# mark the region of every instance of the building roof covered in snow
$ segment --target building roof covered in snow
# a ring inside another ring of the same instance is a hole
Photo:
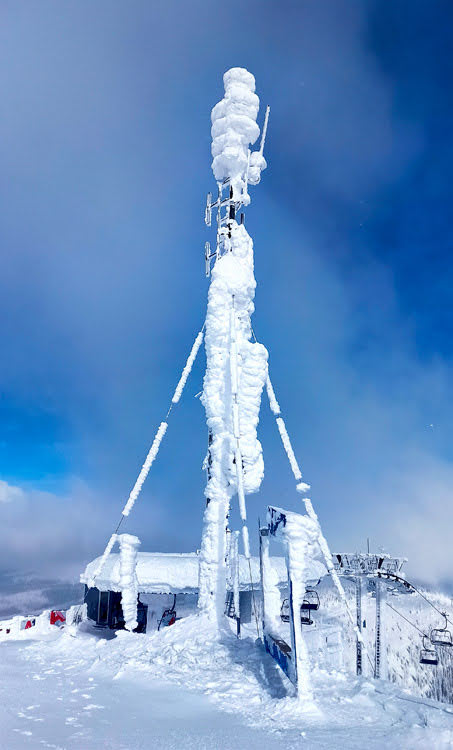
[[[137,556],[137,564],[136,571],[138,582],[138,591],[142,593],[198,593],[199,563],[198,553],[157,553],[139,552]],[[102,591],[120,591],[120,562],[118,552],[109,555],[101,573],[96,579],[95,586]],[[244,590],[250,588],[250,576],[248,563],[244,556],[239,555],[239,570],[240,588]],[[309,563],[309,579],[312,584],[326,574],[326,568],[321,562],[314,560]],[[272,557],[272,563],[277,573],[280,585],[284,585],[287,581],[287,571],[284,557]],[[100,557],[90,562],[84,572],[80,577],[80,582],[88,585],[99,563]],[[260,569],[259,558],[251,557],[252,582],[255,587],[260,585]]]

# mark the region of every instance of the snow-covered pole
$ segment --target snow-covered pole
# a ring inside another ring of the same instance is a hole
[[[231,384],[233,423],[233,432],[235,444],[235,462],[238,498],[239,510],[242,523],[242,530],[244,553],[245,559],[250,560],[250,554],[249,535],[248,531],[243,476],[243,463],[240,442],[239,408],[238,399],[238,369],[237,356],[236,319],[235,303],[233,294],[230,318],[230,333],[231,337],[230,350],[230,364]]]
[[[120,578],[121,602],[126,630],[133,631],[138,625],[137,618],[138,586],[136,571],[138,548],[141,543],[138,537],[128,534],[120,534],[118,538],[120,546]]]

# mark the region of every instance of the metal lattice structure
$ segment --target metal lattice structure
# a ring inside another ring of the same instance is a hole
[[[387,589],[390,583],[392,589],[399,593],[406,593],[414,589],[399,575],[407,558],[398,556],[393,556],[386,553],[357,553],[336,553],[333,558],[337,574],[347,578],[354,582],[355,586],[356,615],[357,629],[361,634],[362,628],[362,601],[363,581],[367,580],[367,588],[375,592],[376,610],[374,676],[378,679],[387,679],[387,666],[383,616]],[[357,636],[356,647],[356,675],[362,675],[362,657],[363,641]]]

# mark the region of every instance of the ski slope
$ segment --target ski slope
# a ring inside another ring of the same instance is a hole
[[[313,668],[312,677],[317,710],[309,710],[294,697],[291,685],[273,661],[254,640],[251,630],[241,641],[226,626],[219,635],[207,620],[194,614],[171,627],[145,636],[123,631],[112,638],[85,625],[73,635],[67,630],[41,633],[35,641],[19,640],[0,643],[2,678],[0,685],[0,748],[43,748],[88,750],[99,747],[121,750],[148,748],[210,748],[301,748],[319,749],[360,748],[448,748],[453,747],[453,708],[425,699],[417,699],[392,684],[351,677],[342,670]]]

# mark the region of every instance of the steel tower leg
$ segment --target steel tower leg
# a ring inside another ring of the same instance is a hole
[[[385,605],[386,591],[386,583],[378,578],[376,581],[376,616],[375,639],[375,679],[387,679],[387,670],[386,647],[384,635],[384,630],[383,613],[384,615],[383,605]]]
[[[362,595],[361,576],[357,575],[355,578],[356,594],[356,619],[357,627],[360,632],[362,631],[362,616],[361,605]],[[356,643],[356,671],[357,675],[362,675],[362,644],[358,637]]]

